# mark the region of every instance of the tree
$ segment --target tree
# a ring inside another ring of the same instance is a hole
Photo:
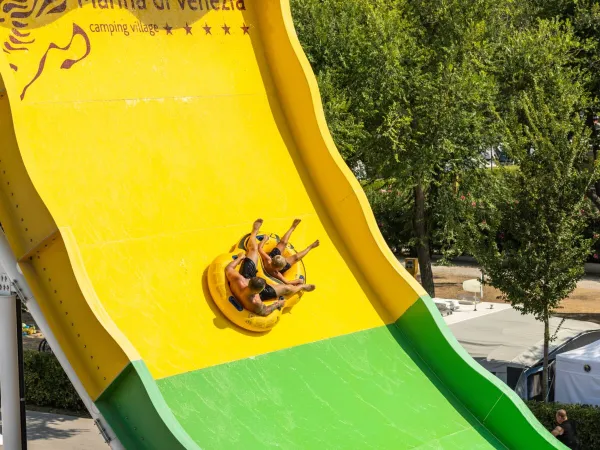
[[[411,219],[413,208],[413,200],[412,191],[398,188],[398,183],[394,180],[372,180],[363,184],[363,188],[376,218],[379,228],[387,243],[394,253],[398,253],[405,247],[410,247],[413,241],[412,234],[412,223]]]
[[[325,0],[294,0],[293,11],[300,39],[319,80],[327,117],[335,140],[351,169],[359,161],[366,167],[367,177],[373,179],[397,180],[395,188],[412,192],[412,234],[418,254],[422,283],[431,296],[435,295],[430,256],[433,219],[438,209],[437,193],[445,187],[454,185],[458,174],[465,170],[472,170],[481,165],[481,152],[496,143],[494,108],[496,85],[489,69],[495,36],[504,23],[501,19],[510,2],[485,0],[476,2],[454,1],[440,3],[421,0]]]
[[[498,57],[502,67],[496,75],[502,85],[502,104],[498,120],[502,125],[503,145],[518,167],[504,174],[504,182],[477,186],[469,184],[476,192],[459,192],[455,202],[460,205],[462,230],[461,240],[484,268],[489,284],[501,290],[508,301],[524,314],[531,314],[544,323],[543,397],[547,397],[549,329],[549,318],[560,302],[570,294],[584,273],[584,264],[595,238],[586,238],[583,233],[587,223],[586,210],[589,206],[585,193],[597,178],[597,170],[590,156],[590,132],[583,113],[590,102],[586,92],[584,74],[571,63],[579,44],[570,28],[555,21],[542,20],[534,27],[513,31]],[[480,200],[482,189],[492,189],[496,196]]]
[[[539,18],[550,19],[554,18],[571,24],[574,32],[582,45],[572,62],[573,65],[587,71],[589,75],[586,81],[585,86],[591,100],[589,107],[586,111],[587,123],[592,131],[592,140],[594,159],[597,160],[600,156],[600,134],[597,128],[600,105],[597,97],[600,87],[600,26],[600,3],[596,0],[528,0],[531,8],[532,15]],[[600,212],[600,182],[596,182],[588,191],[588,197],[595,208]]]

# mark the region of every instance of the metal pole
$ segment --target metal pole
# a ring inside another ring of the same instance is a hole
[[[17,330],[15,317],[16,295],[10,295],[10,284],[6,282],[7,276],[3,274],[0,277],[0,378],[3,442],[5,450],[21,450],[22,440],[20,415],[19,379]]]
[[[19,386],[20,416],[19,414],[21,437],[21,450],[27,450],[27,439],[26,416],[25,391],[24,370],[23,344],[22,323],[22,304],[20,299],[16,297],[16,314],[17,336],[17,348],[18,364]]]
[[[480,292],[480,298],[482,302],[483,300],[483,294],[484,276],[485,278],[484,270],[485,269],[481,268],[481,275]]]
[[[44,335],[51,347],[54,353],[91,415],[101,427],[107,435],[107,442],[113,450],[124,450],[124,447],[117,438],[114,432],[102,417],[98,409],[86,391],[60,346],[50,327],[42,313],[40,308],[21,271],[4,233],[0,232],[0,272],[6,272],[13,284],[13,288],[17,291],[27,306],[40,330]],[[11,309],[11,316],[14,317],[12,313],[15,309]],[[2,354],[0,352],[0,364]],[[0,328],[2,322],[0,318]],[[7,446],[4,450],[9,450]]]

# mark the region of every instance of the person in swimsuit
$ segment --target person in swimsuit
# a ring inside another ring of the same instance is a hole
[[[229,263],[225,269],[226,276],[233,294],[242,304],[248,310],[265,317],[275,310],[285,307],[285,300],[278,300],[270,305],[265,305],[264,301],[274,300],[280,297],[292,295],[301,291],[311,292],[315,289],[314,285],[303,284],[291,286],[287,285],[279,285],[274,287],[266,283],[265,279],[257,276],[258,246],[256,237],[262,223],[262,218],[254,221],[252,232],[248,240],[246,256],[241,252],[236,259]],[[235,269],[241,265],[239,272]]]
[[[317,247],[321,244],[318,239],[305,249],[297,253],[286,258],[282,254],[288,244],[292,234],[301,221],[300,219],[295,219],[291,227],[284,235],[273,250],[268,254],[263,251],[264,244],[268,241],[269,237],[265,235],[259,245],[258,250],[261,256],[265,270],[269,275],[281,281],[285,284],[292,285],[299,285],[304,283],[303,279],[287,280],[283,275],[286,271],[290,269],[292,265],[304,258],[312,249]]]

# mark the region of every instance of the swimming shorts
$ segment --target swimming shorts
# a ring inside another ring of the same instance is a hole
[[[247,258],[241,263],[240,273],[244,278],[249,279],[256,277],[258,272],[255,263],[251,259]],[[275,289],[270,285],[267,282],[265,288],[261,291],[259,295],[262,301],[272,300],[278,298]]]
[[[261,291],[259,295],[262,301],[272,300],[277,298],[277,295],[275,290],[271,285],[267,284],[266,284],[265,288]]]
[[[248,279],[252,279],[250,278],[256,277],[258,272],[255,263],[251,259],[247,258],[245,258],[242,262],[239,273],[245,278]]]
[[[278,248],[274,248],[269,254],[270,257],[273,258],[276,256],[282,255],[279,249]],[[286,265],[282,270],[278,271],[282,274],[284,273],[291,268],[291,266],[286,260]]]

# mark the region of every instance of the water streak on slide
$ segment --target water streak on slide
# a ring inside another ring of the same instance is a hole
[[[27,8],[5,8],[0,24],[3,41],[9,43],[16,32],[28,36],[27,51],[2,53],[0,108],[0,219],[13,252],[47,322],[75,376],[126,449],[383,448],[559,448],[513,393],[480,367],[459,347],[421,287],[402,269],[382,239],[361,188],[339,156],[326,127],[315,79],[295,35],[287,0],[107,0],[29,1]],[[216,256],[229,251],[259,216],[265,220],[264,229],[282,234],[296,217],[303,219],[291,242],[301,248],[319,238],[322,244],[305,258],[308,281],[317,285],[272,331],[262,334],[249,333],[230,324],[212,302],[206,282],[207,267]]]

